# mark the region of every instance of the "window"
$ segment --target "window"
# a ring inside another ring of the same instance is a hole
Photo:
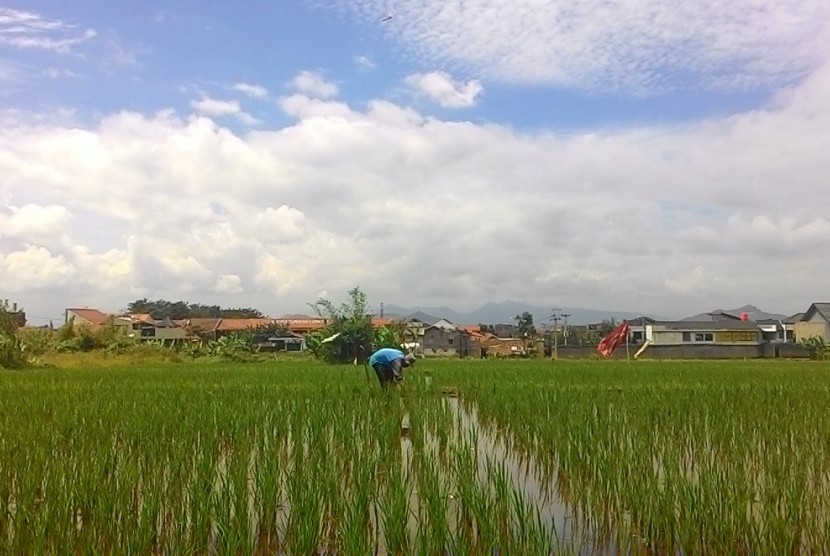
[[[697,342],[712,342],[713,340],[713,333],[695,333],[694,336],[694,341]]]
[[[717,333],[717,341],[723,343],[752,342],[757,342],[757,333],[754,331],[725,331]]]
[[[454,338],[449,338],[448,340],[448,344],[451,345],[453,345],[454,341]]]
[[[687,332],[683,332],[682,334],[682,338],[683,342],[691,342],[691,333]]]

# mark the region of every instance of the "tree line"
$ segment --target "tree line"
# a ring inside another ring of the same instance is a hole
[[[149,314],[153,319],[160,320],[167,318],[174,320],[193,318],[266,318],[259,310],[252,308],[223,308],[218,305],[208,305],[183,301],[170,301],[162,299],[154,300],[142,298],[128,304],[125,312],[135,314]]]

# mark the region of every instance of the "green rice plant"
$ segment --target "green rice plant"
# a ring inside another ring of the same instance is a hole
[[[280,541],[278,533],[278,527],[281,503],[283,475],[281,462],[286,461],[284,432],[276,426],[273,418],[269,415],[258,431],[254,476],[255,476],[254,486],[255,490],[253,512],[256,517],[256,539],[255,552],[274,552],[278,550]]]
[[[823,553],[829,549],[830,507],[830,370],[820,362],[664,362],[436,361],[410,372],[403,389],[384,392],[358,368],[288,360],[249,365],[222,363],[133,365],[114,357],[86,368],[36,369],[22,373],[0,373],[0,548],[3,553],[257,553],[506,553],[539,554],[586,551],[716,553]]]
[[[410,545],[407,530],[411,512],[410,505],[412,487],[406,484],[402,473],[393,467],[388,475],[388,479],[385,485],[386,489],[379,501],[381,528],[386,548],[391,554],[409,554]]]

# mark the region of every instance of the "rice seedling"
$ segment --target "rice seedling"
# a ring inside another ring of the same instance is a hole
[[[0,374],[0,551],[10,553],[106,552],[110,553],[361,554],[510,553],[827,552],[830,529],[830,415],[830,369],[818,362],[638,362],[634,365],[602,362],[434,361],[410,372],[402,389],[383,392],[356,368],[287,360],[264,364],[170,364],[106,366],[68,370],[48,369]]]

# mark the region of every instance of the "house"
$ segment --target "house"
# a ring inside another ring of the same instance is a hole
[[[70,308],[65,310],[65,318],[67,323],[71,321],[74,326],[93,328],[108,326],[115,326],[126,335],[142,340],[153,340],[174,341],[184,339],[187,335],[185,330],[169,319],[155,320],[151,315],[143,313],[120,315],[107,314],[97,309],[83,308]]]
[[[483,327],[479,325],[462,326],[461,329],[467,336],[467,348],[462,356],[479,357],[500,357],[523,356],[527,354],[530,346],[529,342],[523,338],[500,337],[489,330],[490,327]]]
[[[74,325],[94,327],[106,324],[110,316],[110,315],[96,309],[84,308],[67,308],[65,311],[65,324],[73,320]]]
[[[14,310],[8,311],[7,309],[6,314],[10,319],[14,326],[18,328],[22,328],[26,326],[27,321],[25,312],[20,310]]]
[[[641,343],[629,340],[634,358],[641,356],[663,358],[753,358],[766,356],[764,346],[770,345],[762,341],[762,333],[757,323],[747,320],[737,320],[729,319],[705,321],[652,321],[642,320],[644,339]],[[630,353],[627,348],[623,353]]]
[[[221,318],[214,329],[217,336],[221,336],[260,329],[271,328],[276,328],[278,325],[276,320],[267,318]]]
[[[701,322],[687,321],[653,321],[644,323],[645,340],[654,345],[758,345],[761,341],[761,332],[757,324],[751,321],[726,319]]]
[[[819,337],[826,341],[830,341],[830,303],[812,303],[805,313],[794,325],[795,333],[795,341],[801,341],[813,337]]]
[[[260,351],[267,352],[296,352],[307,350],[306,338],[302,335],[289,332],[288,333],[271,335],[257,339],[255,338],[257,347]]]
[[[137,335],[140,340],[157,340],[175,342],[179,340],[184,340],[187,336],[187,331],[172,321],[168,318],[158,320],[154,319],[148,314],[137,314],[125,315],[130,318],[133,334]]]
[[[323,329],[326,325],[326,320],[322,318],[308,317],[296,318],[298,317],[284,317],[274,320],[274,324],[287,330],[295,334],[303,335]]]
[[[528,351],[528,345],[522,338],[494,338],[486,342],[485,352],[487,357],[521,357],[527,355]]]
[[[221,318],[188,318],[175,321],[175,324],[184,329],[189,337],[197,337],[205,339],[216,339],[217,335],[216,330]]]
[[[468,357],[483,358],[498,353],[501,340],[494,334],[480,325],[467,325],[459,328],[464,334],[465,340],[461,345],[462,351],[458,354],[463,357]]]
[[[428,325],[420,319],[415,318],[411,318],[402,324],[404,327],[403,332],[404,342],[403,347],[408,351],[416,355],[424,355],[422,347],[425,331]]]
[[[657,321],[654,319],[649,317],[641,316],[628,321],[629,325],[629,343],[634,344],[640,344],[644,342],[646,335],[646,326],[655,324]],[[598,331],[598,326],[594,329]]]
[[[97,309],[83,308],[69,308],[65,310],[65,323],[72,322],[74,326],[93,328],[108,326],[113,326],[118,327],[126,334],[132,330],[132,321],[131,317],[119,316],[105,313]]]
[[[790,317],[783,319],[762,319],[755,321],[762,333],[762,338],[764,341],[777,343],[786,342],[794,342],[795,334],[795,323],[797,319]]]
[[[191,337],[198,337],[208,340],[215,340],[223,336],[244,332],[251,332],[253,336],[253,343],[262,351],[304,351],[307,347],[304,335],[310,332],[323,328],[325,324],[324,319],[305,318],[282,318],[278,319],[264,318],[193,318],[177,321],[182,328],[186,329]]]
[[[422,347],[422,353],[426,356],[458,356],[461,343],[461,337],[466,335],[463,331],[447,320],[442,319],[437,322],[424,328]]]
[[[279,329],[293,331],[291,325],[304,331],[309,330],[313,327],[296,326],[293,321],[280,319],[260,318],[189,318],[176,321],[177,325],[187,330],[191,336],[198,336],[204,339],[216,339],[222,336],[243,332],[266,329],[270,330]]]

